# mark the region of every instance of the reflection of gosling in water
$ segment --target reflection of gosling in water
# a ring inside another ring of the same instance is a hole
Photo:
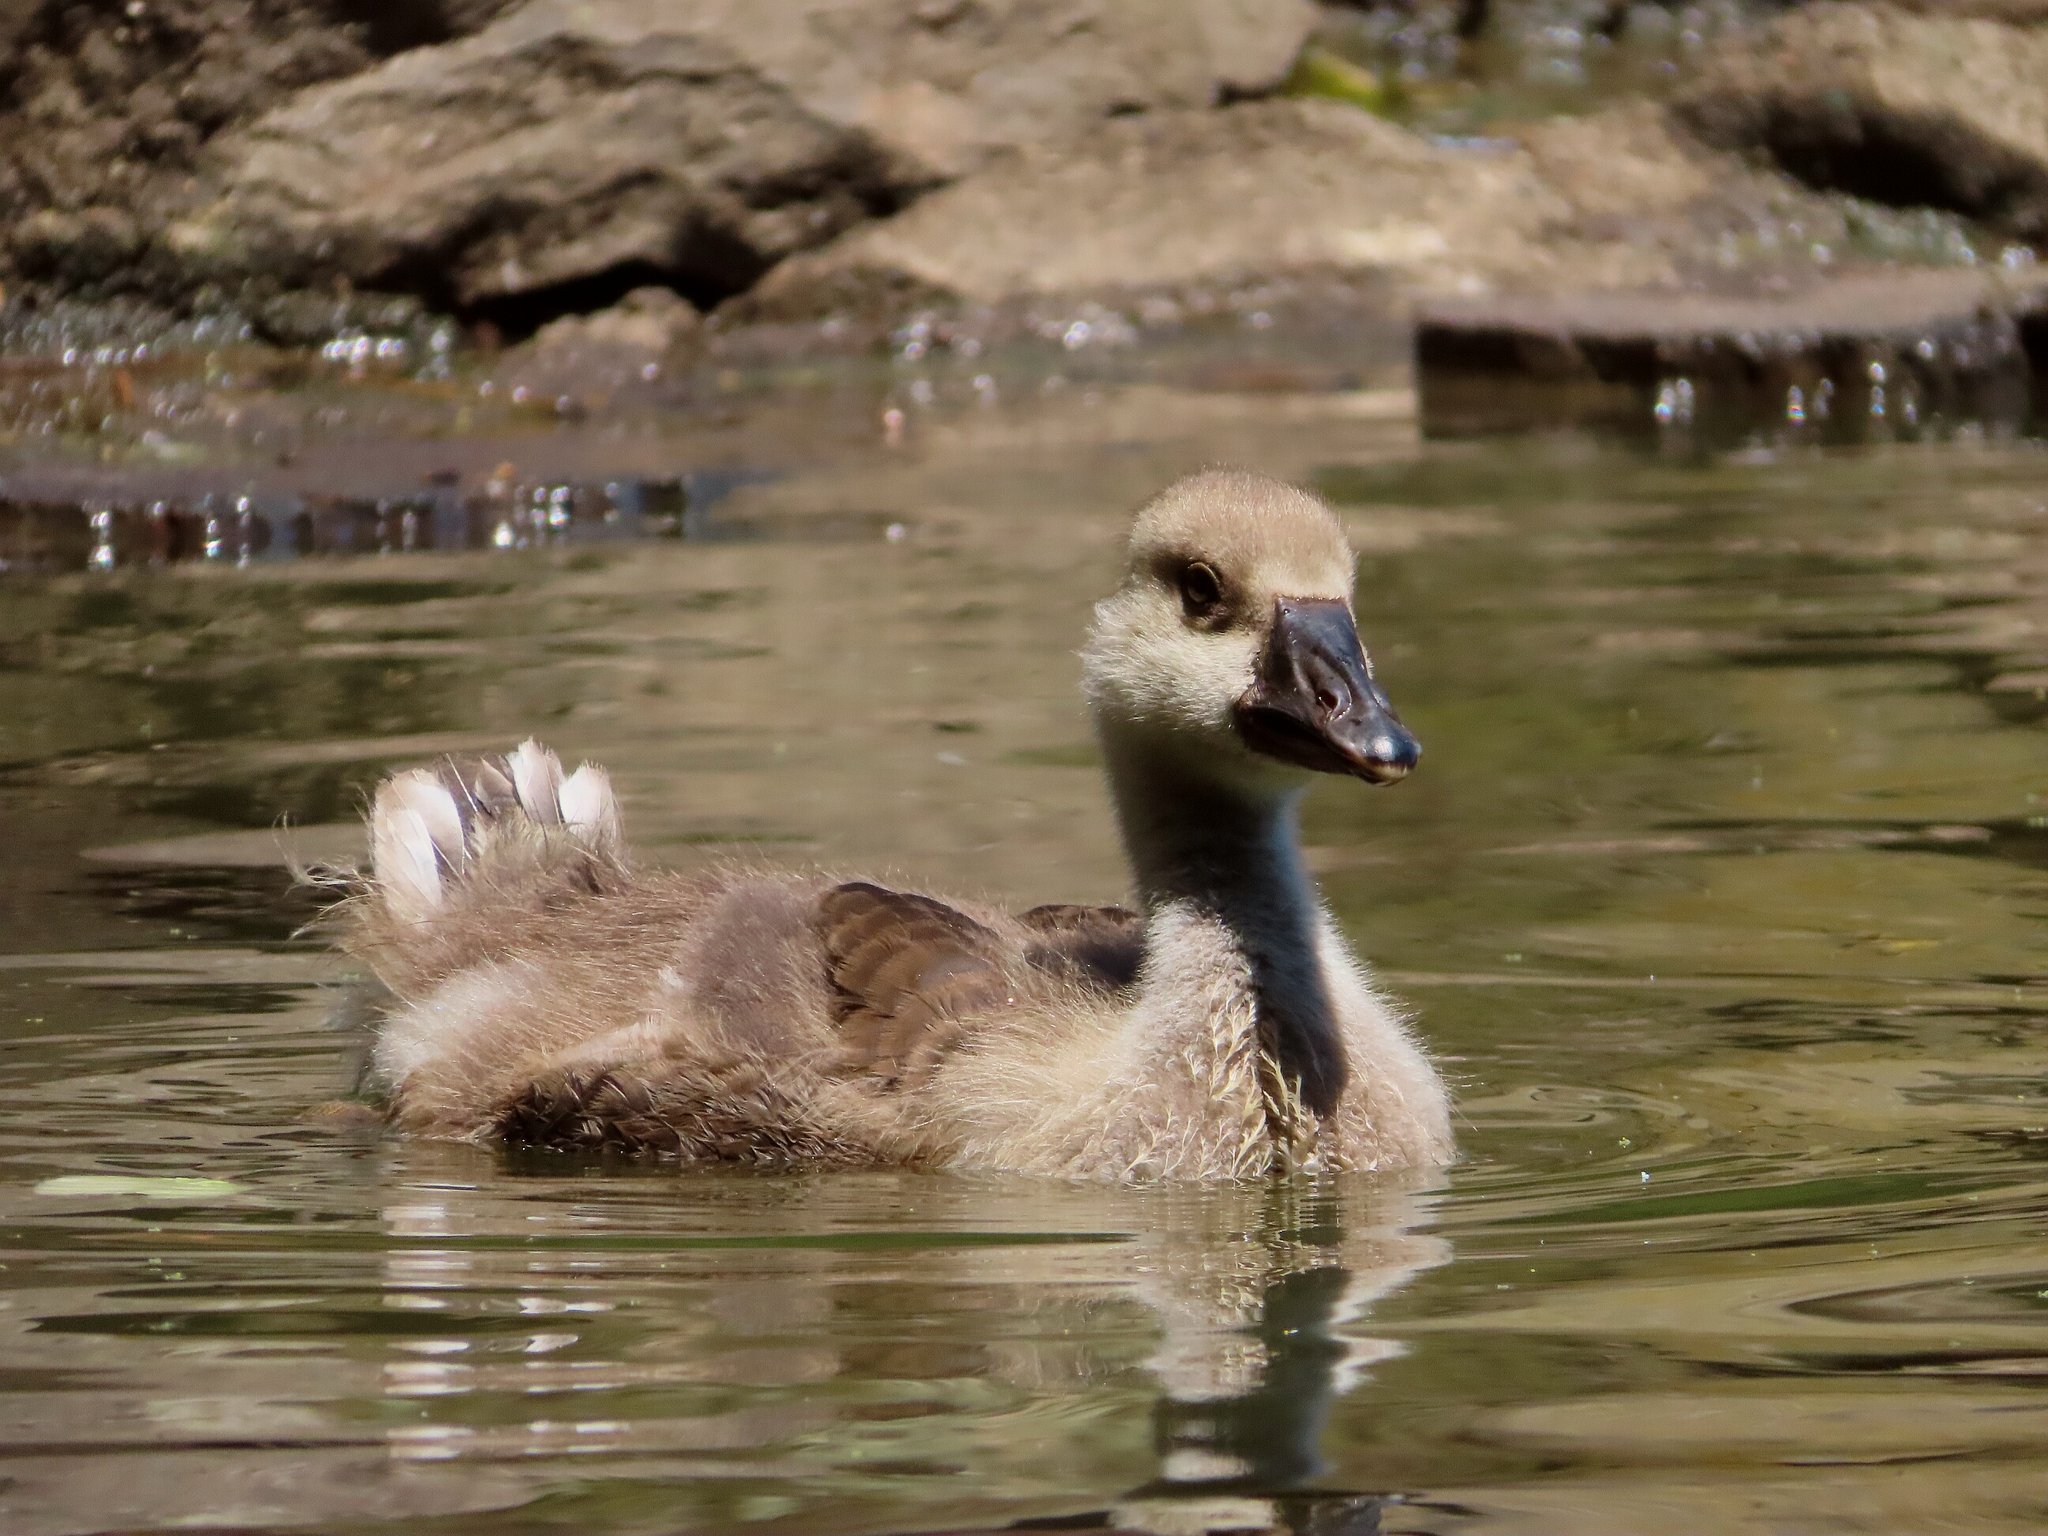
[[[1016,915],[825,875],[733,868],[686,876],[630,868],[608,778],[592,766],[565,777],[556,758],[530,741],[502,760],[398,774],[380,787],[371,819],[373,873],[347,913],[346,945],[388,990],[371,1061],[398,1126],[420,1134],[769,1163],[905,1163],[1120,1178],[1233,1178],[1284,1168],[1378,1168],[1442,1162],[1452,1150],[1443,1085],[1324,912],[1300,858],[1295,804],[1313,771],[1394,782],[1419,752],[1374,682],[1351,613],[1352,556],[1334,516],[1312,496],[1251,474],[1212,472],[1178,482],[1139,512],[1120,589],[1098,606],[1083,672],[1143,913],[1113,907],[1043,906]]]

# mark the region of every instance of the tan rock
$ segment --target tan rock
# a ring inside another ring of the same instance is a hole
[[[1036,149],[1002,159],[898,215],[785,264],[735,306],[735,317],[791,319],[868,306],[946,300],[985,305],[1050,296],[1099,296],[1335,272],[1387,276],[1407,296],[1671,284],[1728,260],[1754,261],[1750,232],[1775,217],[1792,220],[1800,262],[1810,262],[1809,242],[1840,238],[1841,215],[1790,183],[1684,140],[1655,108],[1637,107],[1529,128],[1520,139],[1473,147],[1443,146],[1339,102],[1290,100],[1115,121],[1078,148]]]
[[[1888,6],[1826,3],[1791,11],[1760,33],[1730,39],[1676,104],[1680,119],[1712,145],[1761,154],[1809,184],[1892,204],[1933,206],[1969,215],[2025,240],[2048,236],[2048,31],[1947,14],[1915,14]]]
[[[588,350],[659,355],[665,353],[692,334],[701,322],[697,311],[670,290],[651,286],[631,291],[614,306],[590,314],[565,316],[540,328],[528,345],[535,353],[563,353]]]
[[[765,313],[803,313],[814,297],[828,304],[858,287],[929,292],[983,304],[1030,296],[1153,289],[1327,270],[1394,269],[1455,287],[1536,259],[1534,243],[1545,224],[1567,214],[1519,151],[1459,156],[1356,109],[1325,101],[1276,101],[1115,121],[1081,147],[1024,151],[772,275],[747,305]]]
[[[473,307],[619,271],[643,271],[707,300],[745,288],[770,266],[974,167],[1003,145],[1086,134],[1114,113],[1192,107],[1277,84],[1308,31],[1314,8],[1302,0],[783,0],[766,13],[757,0],[530,0],[469,38],[402,53],[375,68],[311,89],[212,146],[221,195],[170,232],[164,245],[192,278],[256,276],[272,281],[406,288]]]

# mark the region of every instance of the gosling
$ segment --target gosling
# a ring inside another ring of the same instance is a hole
[[[829,874],[730,867],[687,875],[630,864],[608,776],[588,764],[565,776],[556,757],[530,740],[502,758],[402,772],[380,785],[370,815],[371,868],[342,910],[343,944],[378,985],[368,1078],[399,1129],[424,1136],[765,1165],[910,1165],[1119,1180],[1232,1180],[1285,1171],[1367,1170],[1442,1164],[1453,1154],[1447,1095],[1437,1072],[1331,920],[1302,861],[1296,807],[1313,774],[1338,774],[1389,785],[1413,769],[1420,751],[1376,683],[1353,618],[1353,555],[1331,510],[1307,492],[1247,472],[1211,471],[1176,482],[1137,513],[1120,587],[1097,607],[1084,658],[1084,682],[1134,883],[1137,908],[1064,905],[1009,912]]]

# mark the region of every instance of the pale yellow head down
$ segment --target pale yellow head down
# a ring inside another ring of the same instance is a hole
[[[1139,510],[1132,530],[1123,580],[1117,590],[1099,604],[1084,658],[1085,690],[1103,732],[1147,736],[1157,747],[1208,754],[1231,777],[1299,779],[1300,773],[1248,753],[1233,727],[1232,709],[1252,686],[1281,599],[1351,601],[1355,557],[1334,514],[1320,499],[1296,487],[1250,472],[1217,468],[1175,482]],[[1221,599],[1213,611],[1190,607],[1190,581],[1201,596],[1209,579],[1194,568],[1213,573]]]
[[[1352,590],[1355,559],[1339,521],[1323,500],[1293,485],[1245,470],[1215,469],[1188,476],[1167,487],[1137,512],[1130,540],[1125,585],[1142,576],[1160,555],[1198,554],[1253,591],[1269,597],[1349,599]]]

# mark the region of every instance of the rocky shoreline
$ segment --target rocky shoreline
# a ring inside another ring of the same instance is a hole
[[[1539,329],[1571,331],[1588,295],[1629,295],[1636,331],[1668,311],[1682,340],[1735,299],[1764,299],[1793,335],[1801,312],[1855,314],[1842,298],[1927,266],[2007,272],[2024,291],[2048,217],[2047,7],[2011,0],[1801,6],[1706,40],[1672,88],[1448,135],[1310,69],[1340,12],[1301,0],[791,0],[769,26],[742,0],[439,0],[404,12],[348,0],[0,0],[0,287],[17,354],[51,314],[223,315],[243,337],[294,346],[453,318],[456,338],[535,338],[513,358],[539,391],[574,404],[680,358],[796,357],[899,346],[906,329],[978,346],[1075,322],[1143,334],[1207,314],[1263,315],[1295,293],[1396,318],[1433,305],[1434,329],[1550,306]],[[1564,9],[1590,36],[1637,10]],[[1896,302],[1869,309],[1892,345]]]

